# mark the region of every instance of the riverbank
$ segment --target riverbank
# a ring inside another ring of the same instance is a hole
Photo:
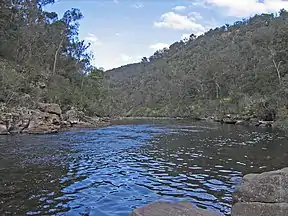
[[[252,127],[269,127],[278,129],[287,132],[287,128],[283,126],[276,121],[270,119],[268,120],[259,119],[256,115],[247,115],[229,114],[221,116],[199,117],[166,117],[158,116],[160,117],[145,116],[113,117],[115,118],[103,117],[91,117],[86,115],[82,112],[73,107],[69,110],[63,113],[59,105],[51,103],[38,103],[37,107],[33,109],[29,109],[25,107],[17,107],[9,109],[3,104],[0,105],[0,135],[4,135],[21,133],[36,134],[41,134],[54,133],[73,129],[86,128],[96,128],[111,125],[113,121],[122,120],[183,120],[217,122],[223,124],[240,125]]]
[[[106,126],[110,124],[109,119],[105,118],[95,117],[91,117],[87,116],[82,112],[72,107],[71,109],[63,113],[59,105],[51,103],[38,103],[37,107],[33,108],[34,109],[23,107],[17,107],[9,108],[3,104],[1,104],[0,109],[0,135],[4,135],[24,133],[31,134],[39,134],[56,133],[60,131],[67,130],[73,128],[92,128]]]
[[[288,215],[288,168],[284,168],[284,169],[256,174],[249,174],[244,176],[242,182],[233,194],[233,204],[231,212],[231,216],[253,216],[257,215],[262,216],[284,216]],[[167,214],[171,215],[200,216],[218,216],[223,215],[193,207],[191,203],[187,202],[174,203],[170,202],[154,202],[143,207],[137,208],[133,211],[132,216],[167,216]]]
[[[210,121],[217,122],[223,124],[239,125],[253,127],[273,128],[288,132],[287,127],[288,126],[284,125],[278,121],[271,119],[266,120],[260,118],[255,115],[245,115],[231,114],[227,114],[222,116],[196,117],[156,117],[147,116],[125,117],[119,117],[112,119],[115,120],[170,120],[168,119],[175,120],[188,120],[190,119],[194,121],[205,121],[212,122]]]

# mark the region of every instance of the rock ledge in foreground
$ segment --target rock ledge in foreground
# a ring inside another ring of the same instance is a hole
[[[133,211],[131,216],[219,216],[221,215],[212,212],[194,207],[193,207],[191,203],[187,202],[181,202],[175,203],[163,201],[157,201],[159,202],[154,202],[143,207],[137,208]]]
[[[232,216],[288,216],[288,168],[283,169],[269,172],[265,172],[260,174],[249,174],[244,176],[242,184],[237,188],[233,195],[234,204],[232,208]]]

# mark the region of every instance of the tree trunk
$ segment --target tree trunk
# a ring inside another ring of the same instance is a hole
[[[279,68],[281,63],[281,60],[278,64],[278,66],[276,63],[274,59],[273,58],[273,63],[276,70],[279,82],[280,85],[282,83],[281,76]]]
[[[216,98],[218,99],[219,98],[219,94],[220,86],[217,82],[215,82],[216,86]]]
[[[56,70],[57,61],[60,50],[62,46],[62,44],[64,40],[64,38],[62,38],[60,43],[59,44],[59,45],[55,53],[54,60],[53,68],[52,75],[54,75]]]
[[[281,63],[281,60],[278,64],[277,66],[276,62],[274,58],[275,54],[275,51],[269,47],[268,47],[270,51],[272,58],[273,64],[276,70],[279,82],[280,85],[282,83],[281,76],[279,68]]]

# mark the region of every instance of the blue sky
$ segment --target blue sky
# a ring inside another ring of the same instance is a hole
[[[58,2],[45,8],[47,11],[54,11],[58,13],[60,18],[66,10],[73,8],[79,8],[85,17],[80,22],[80,38],[92,43],[91,48],[95,57],[93,64],[98,67],[109,69],[130,63],[139,61],[144,56],[150,56],[158,49],[164,48],[188,35],[192,33],[198,35],[212,28],[236,21],[243,18],[251,16],[257,13],[268,12],[270,13],[279,11],[282,8],[288,9],[288,1],[282,0],[177,0],[78,0],[59,0]]]

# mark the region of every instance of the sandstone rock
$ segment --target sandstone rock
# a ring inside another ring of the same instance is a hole
[[[236,190],[233,195],[233,202],[235,203],[232,208],[232,216],[268,216],[272,215],[277,216],[284,216],[288,215],[288,167],[277,171],[266,172],[259,174],[249,174],[244,176],[242,184]]]
[[[237,120],[230,118],[224,118],[223,121],[223,123],[228,124],[236,124]]]
[[[260,123],[258,119],[254,118],[252,118],[251,120],[250,118],[249,125],[250,126],[256,127],[260,126],[261,123]]]
[[[56,132],[60,129],[61,125],[61,120],[59,116],[60,115],[55,114],[47,113],[35,110],[30,117],[29,121],[29,125],[21,132],[34,133],[32,134],[45,133],[52,133]]]
[[[62,111],[59,105],[58,104],[50,103],[52,104],[48,103],[38,103],[38,107],[40,111],[49,113],[59,115],[63,114],[62,113]]]
[[[6,125],[1,122],[0,125],[0,135],[6,135],[8,133]]]
[[[103,120],[97,117],[93,118],[87,116],[82,112],[75,109],[70,110],[66,112],[63,116],[66,119],[62,119],[62,113],[60,106],[57,104],[53,104],[39,103],[38,106],[39,109],[33,109],[33,110],[22,107],[7,108],[4,104],[0,104],[0,134],[3,135],[15,133],[31,133],[35,134],[50,133],[54,133],[59,131],[63,127],[65,128],[73,126],[82,127],[92,127],[105,126],[110,124],[107,120]]]
[[[162,201],[158,201],[147,205],[143,207],[139,208],[137,208],[133,211],[131,216],[219,216],[219,214],[214,213],[207,210],[200,209],[192,206],[192,204],[188,202],[184,202],[174,203]]]
[[[81,111],[80,111],[75,108],[71,108],[71,110],[69,110],[64,114],[63,115],[63,125],[68,123],[69,126],[69,123],[72,128],[72,126],[81,127],[90,127],[97,126],[100,122],[100,118],[96,117],[94,118],[87,116]]]
[[[272,126],[274,122],[272,121],[259,121],[260,125],[258,126],[263,127],[272,127]]]
[[[80,119],[83,115],[84,117],[84,113],[83,113],[79,111],[74,108],[70,109],[72,110],[68,110],[64,115],[63,113],[63,121],[70,123],[71,125],[80,123]]]
[[[239,202],[252,202],[275,203],[279,203],[283,202],[288,203],[288,168],[283,168],[285,169],[275,171],[260,173],[262,174],[249,174],[244,176],[243,182],[239,188],[237,188],[233,195],[234,201]]]
[[[232,211],[232,216],[287,216],[288,214],[288,204],[286,203],[261,203],[253,202],[249,203],[237,203],[233,206]]]
[[[244,120],[237,120],[235,124],[236,125],[248,125],[248,122]]]
[[[31,110],[24,107],[16,107],[9,109],[1,109],[3,110],[0,115],[0,134],[23,133],[51,133],[56,132],[60,129],[61,125],[61,110],[58,104],[45,104],[41,103],[39,106],[39,110]]]

